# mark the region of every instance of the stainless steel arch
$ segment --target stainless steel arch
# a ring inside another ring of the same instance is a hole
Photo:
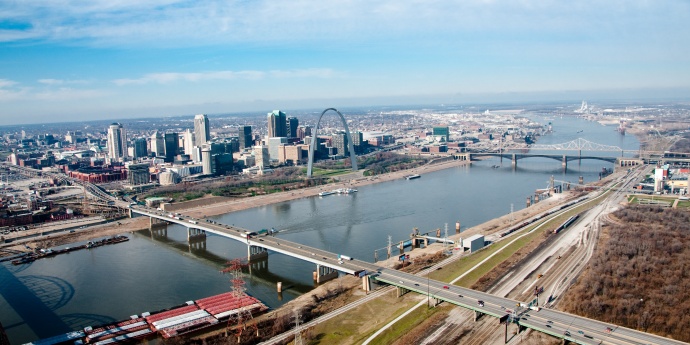
[[[348,148],[351,160],[351,163],[353,171],[358,171],[357,165],[353,142],[351,136],[349,129],[343,115],[335,108],[326,108],[321,114],[317,122],[317,124],[312,134],[312,139],[310,145],[308,159],[308,164],[307,177],[312,177],[312,170],[314,157],[314,153],[315,147],[317,140],[317,134],[320,122],[325,113],[331,110],[335,111],[339,115],[341,119],[346,133],[346,137],[348,142]]]

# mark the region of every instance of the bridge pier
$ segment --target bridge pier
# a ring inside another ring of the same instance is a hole
[[[516,154],[513,153],[512,156],[511,161],[511,165],[513,169],[517,167],[517,161]]]
[[[477,311],[475,311],[474,320],[475,322],[479,320],[484,313]]]
[[[204,230],[193,228],[187,228],[187,236],[189,251],[191,252],[192,249],[199,250],[206,250],[206,234]]]
[[[206,236],[206,232],[203,230],[198,229],[194,228],[187,228],[187,237],[188,241],[194,240],[203,239],[205,240]]]
[[[406,294],[407,293],[411,291],[407,289],[402,287],[396,287],[396,296],[399,298]]]
[[[332,268],[326,266],[322,266],[317,264],[317,269],[313,273],[313,277],[315,282],[318,284],[334,279],[338,277],[338,271]]]
[[[563,155],[562,160],[562,167],[564,172],[567,171],[567,156],[565,155]]]
[[[149,223],[149,230],[151,230],[155,228],[160,228],[165,227],[169,224],[167,221],[152,217],[149,217],[150,222]]]
[[[266,258],[268,257],[268,252],[266,248],[261,247],[257,246],[249,245],[248,248],[248,262],[251,262],[250,263],[259,259]]]
[[[362,289],[367,293],[372,290],[371,281],[371,279],[369,275],[366,275],[362,277]]]

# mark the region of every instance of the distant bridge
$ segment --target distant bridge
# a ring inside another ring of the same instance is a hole
[[[567,165],[569,161],[590,160],[598,160],[608,162],[622,166],[631,166],[645,163],[639,159],[627,158],[623,157],[624,152],[637,152],[637,150],[625,150],[617,146],[605,145],[592,142],[582,138],[579,138],[565,143],[547,145],[541,144],[535,144],[523,149],[512,149],[523,151],[521,152],[507,152],[502,150],[498,152],[467,152],[452,155],[457,159],[472,161],[476,160],[482,157],[498,157],[511,160],[513,168],[517,166],[517,161],[521,159],[530,158],[547,158],[562,162],[563,170],[567,169]],[[582,155],[582,151],[603,152],[620,152],[620,156],[616,157],[612,156]],[[539,151],[570,151],[578,153],[573,155],[563,154],[530,153],[534,150]]]
[[[589,141],[583,138],[579,138],[568,142],[557,144],[533,144],[529,146],[529,150],[551,150],[574,151],[582,152],[583,151],[612,152],[621,152],[621,156],[625,150],[617,146],[605,145]],[[637,152],[637,150],[626,150],[630,152]]]
[[[534,154],[526,153],[522,154],[512,153],[467,153],[466,159],[471,161],[481,157],[499,157],[511,160],[513,167],[517,166],[517,160],[529,158],[547,158],[556,160],[561,162],[564,169],[567,169],[567,164],[569,161],[590,159],[588,160],[597,160],[609,162],[614,164],[618,161],[617,157],[586,156],[550,155],[552,154]]]

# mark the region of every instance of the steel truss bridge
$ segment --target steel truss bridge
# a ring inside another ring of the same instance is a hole
[[[575,151],[580,152],[585,151],[608,152],[621,152],[621,156],[623,152],[637,152],[637,150],[625,150],[617,146],[605,145],[589,141],[583,138],[579,138],[568,142],[556,144],[533,144],[528,147],[529,150],[547,150],[570,151]]]
[[[617,146],[599,144],[582,138],[579,138],[568,142],[556,144],[536,144],[523,148],[513,148],[496,152],[487,151],[481,152],[470,152],[454,155],[459,158],[471,161],[481,157],[498,157],[511,160],[513,166],[517,166],[517,160],[528,158],[547,158],[560,161],[565,170],[569,161],[590,160],[599,160],[616,164],[618,160],[625,159],[624,153],[629,152],[639,152],[636,150],[625,150]],[[616,153],[616,156],[606,156],[591,154],[595,152],[605,152]],[[582,155],[582,151],[590,153],[586,155]],[[530,151],[542,151],[541,153],[534,153]],[[559,151],[564,153],[553,153]],[[573,154],[566,154],[571,151]],[[552,151],[549,153],[543,151]]]

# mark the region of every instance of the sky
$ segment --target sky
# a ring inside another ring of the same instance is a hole
[[[647,1],[477,0],[378,0],[284,1],[240,0],[5,0],[0,2],[0,125],[251,111],[266,112],[276,109],[320,108],[371,105],[513,101],[530,101],[608,97],[621,99],[690,98],[690,1],[654,0]]]

